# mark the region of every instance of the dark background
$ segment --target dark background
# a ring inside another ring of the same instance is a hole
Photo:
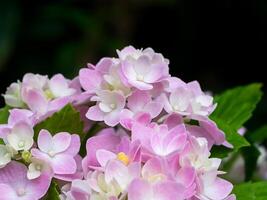
[[[266,56],[267,32],[267,0],[215,0],[211,1],[195,0],[119,0],[115,1],[109,0],[63,0],[59,1],[37,0],[0,0],[0,92],[4,93],[6,88],[10,83],[22,78],[24,73],[29,72],[52,75],[59,72],[70,78],[77,75],[79,68],[84,67],[87,62],[96,63],[102,56],[116,56],[115,49],[120,49],[127,45],[131,44],[138,48],[145,47],[151,47],[171,60],[170,68],[171,74],[179,77],[186,81],[199,80],[204,89],[217,93],[225,89],[239,85],[257,82],[267,83],[265,69],[267,65]],[[250,127],[265,123],[267,118],[267,104],[265,96],[256,112],[256,116],[248,126]]]

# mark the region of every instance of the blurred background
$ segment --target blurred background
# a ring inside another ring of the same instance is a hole
[[[171,60],[170,68],[171,74],[179,77],[186,81],[199,80],[204,89],[218,93],[224,89],[253,82],[261,82],[267,85],[267,81],[265,69],[267,65],[266,53],[267,35],[267,0],[228,0],[220,1],[182,0],[62,0],[55,1],[43,0],[11,0],[5,1],[1,0],[0,8],[0,93],[4,93],[6,88],[10,83],[22,78],[25,73],[30,72],[51,75],[57,73],[62,73],[69,78],[76,76],[80,68],[86,66],[87,62],[96,63],[102,56],[116,56],[116,50],[130,44],[138,48],[151,47]],[[267,118],[267,102],[265,96],[256,112],[256,117],[246,126],[253,127],[265,123]],[[266,93],[266,86],[263,87]],[[3,105],[3,98],[0,103]]]

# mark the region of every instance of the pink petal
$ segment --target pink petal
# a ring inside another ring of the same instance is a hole
[[[102,79],[101,75],[95,70],[87,69],[83,68],[85,69],[81,69],[79,73],[79,78],[81,85],[83,88],[85,90],[91,93],[94,93],[99,86],[100,86]]]
[[[152,118],[154,118],[158,116],[161,112],[163,108],[163,104],[161,103],[155,102],[152,102],[148,103],[146,106],[145,104],[144,111],[145,112],[146,112],[150,114]]]
[[[97,64],[95,68],[96,70],[104,74],[107,74],[109,71],[111,66],[114,64],[112,58],[105,57],[101,59]]]
[[[167,125],[169,129],[169,130],[173,128],[182,123],[183,123],[183,117],[182,119],[181,115],[174,113],[170,115],[169,115],[164,122],[164,124],[168,124]]]
[[[38,141],[37,141],[39,149],[44,152],[48,153],[51,149],[52,151],[53,145],[53,140],[51,134],[46,130],[42,129],[39,133],[38,137]]]
[[[204,191],[205,195],[213,200],[221,200],[227,197],[231,192],[233,188],[233,185],[229,182],[221,178],[217,177],[212,185],[204,187]]]
[[[109,126],[113,127],[117,125],[119,123],[121,115],[120,117],[120,115],[121,111],[120,111],[114,110],[116,111],[113,111],[109,113],[104,116],[104,122]]]
[[[71,136],[70,134],[65,132],[60,132],[62,133],[57,133],[57,134],[53,136],[53,150],[55,153],[59,153],[64,151],[70,146],[71,140]]]
[[[136,179],[131,182],[131,183],[128,190],[128,200],[154,200],[153,197],[153,193],[151,185],[147,182],[143,180],[139,179]]]
[[[52,160],[52,164],[53,170],[55,174],[74,174],[76,172],[77,166],[75,161],[73,157],[69,155],[65,154],[58,154],[54,156]]]
[[[26,87],[22,88],[22,95],[23,101],[27,103],[28,107],[34,112],[40,113],[42,114],[46,113],[46,112],[48,108],[48,100],[44,97],[42,93],[36,89],[28,88],[29,87]]]
[[[163,166],[162,160],[159,160],[161,159],[154,157],[156,158],[151,158],[151,159],[147,161],[143,167],[142,172],[142,176],[146,178],[153,177],[155,175],[161,174],[163,173],[163,169],[162,164]]]
[[[86,146],[87,154],[87,164],[90,166],[99,166],[99,164],[96,158],[96,151],[99,149],[105,149],[111,151],[115,151],[115,150],[121,139],[118,135],[115,135],[114,129],[108,128],[110,129],[106,129],[102,130],[100,135],[94,136],[88,139],[87,142]]]
[[[183,167],[185,168],[181,168],[176,175],[177,178],[177,182],[181,183],[181,184],[187,188],[193,184],[195,180],[196,174],[195,169],[190,167]]]
[[[141,111],[145,105],[146,104],[150,101],[151,101],[151,99],[148,93],[148,92],[137,90],[136,91],[132,93],[132,95],[127,99],[128,101],[128,105],[127,103],[128,108],[134,112],[139,111]]]
[[[102,167],[105,167],[107,165],[108,161],[115,159],[117,157],[116,154],[113,153],[113,152],[105,150],[106,149],[99,149],[101,150],[97,150],[96,155],[96,157],[99,163]]]
[[[76,156],[78,153],[80,149],[81,144],[80,139],[80,137],[78,135],[74,134],[72,134],[71,137],[70,145],[69,146],[64,152],[64,154],[68,154],[72,156]]]
[[[91,120],[96,121],[102,121],[104,118],[104,113],[100,110],[98,105],[97,105],[90,107],[87,113],[86,112],[86,117]]]
[[[145,77],[145,81],[148,83],[153,83],[158,81],[162,78],[167,76],[166,75],[169,73],[163,73],[168,71],[168,66],[166,64],[162,63],[158,64],[155,64],[151,66],[151,70],[149,72]]]
[[[131,64],[127,61],[123,62],[122,63],[122,71],[123,75],[127,78],[128,82],[130,80],[135,80],[136,76],[136,73],[132,65],[133,64]]]
[[[15,124],[12,130],[12,132],[18,135],[28,137],[33,137],[34,133],[32,126],[25,122],[21,121],[22,122],[17,122],[19,123]]]
[[[140,90],[149,90],[153,89],[153,85],[151,84],[140,81],[132,80],[128,80],[129,84],[130,84],[135,87],[139,89]]]
[[[49,83],[49,87],[53,94],[57,97],[62,97],[71,95],[75,93],[76,91],[75,89],[71,88],[69,88],[68,80],[61,74],[56,74],[50,79]]]
[[[1,190],[0,200],[13,200],[11,199],[15,200],[19,198],[17,195],[16,191],[10,186],[6,184],[1,184],[0,182],[0,192]]]
[[[109,162],[108,163],[105,170],[105,180],[109,185],[113,179],[117,181],[120,186],[124,189],[128,186],[129,180],[128,168],[120,161],[116,160],[113,160]]]
[[[154,195],[154,199],[152,200],[171,200],[175,199],[176,200],[184,200],[185,198],[185,189],[182,185],[175,182],[167,181],[160,183],[155,185],[153,188]]]

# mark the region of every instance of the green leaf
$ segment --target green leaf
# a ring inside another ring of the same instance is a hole
[[[211,114],[210,118],[215,121],[218,126],[221,130],[225,132],[226,136],[226,140],[235,147],[232,149],[228,149],[224,147],[214,147],[212,150],[212,156],[224,157],[228,155],[228,153],[232,151],[236,151],[241,148],[249,145],[246,139],[238,134],[237,130],[243,126],[243,125],[252,115],[253,110],[255,109],[257,104],[260,101],[262,94],[260,89],[262,84],[256,83],[245,86],[243,86],[228,90],[220,95],[215,97],[215,101],[216,101],[218,105],[215,111]]]
[[[265,140],[267,139],[267,125],[265,125],[261,127],[255,131],[251,132],[247,132],[249,133],[247,134],[246,135],[249,141],[254,142],[261,143]]]
[[[239,148],[245,147],[250,145],[248,141],[242,136],[237,133],[237,131],[232,128],[226,123],[225,124],[222,120],[215,118],[213,118],[217,125],[226,135],[226,140],[233,145],[234,148],[233,149],[224,147],[225,146],[214,146],[212,149],[212,157],[216,157],[221,158],[225,157],[232,151],[238,151]]]
[[[52,181],[49,189],[45,198],[47,200],[60,200],[59,193],[57,187],[58,189],[58,185],[54,182],[56,181]]]
[[[6,124],[8,122],[9,112],[10,107],[8,106],[6,106],[0,109],[0,124]]]
[[[252,115],[253,110],[255,109],[257,104],[261,100],[262,94],[261,90],[262,85],[258,83],[254,83],[246,86],[242,86],[232,89],[228,90],[220,95],[215,97],[215,101],[219,104],[216,109],[211,115],[211,119],[219,119],[223,122],[227,124],[235,130],[237,130],[242,127],[242,126]]]
[[[83,137],[83,123],[80,118],[80,113],[74,109],[72,105],[68,104],[58,112],[54,114],[50,117],[48,118],[44,121],[38,124],[34,127],[35,135],[35,140],[41,129],[45,129],[49,131],[51,134],[55,134],[59,132],[68,132],[72,134],[77,134]]]
[[[266,200],[267,198],[267,181],[263,181],[261,182],[250,183],[246,183],[238,185],[235,186],[233,192],[236,196],[238,200]]]

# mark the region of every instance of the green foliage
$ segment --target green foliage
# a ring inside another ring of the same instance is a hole
[[[246,183],[238,185],[235,186],[233,192],[236,196],[238,200],[266,200],[267,194],[267,182],[265,181],[266,182]]]
[[[225,132],[227,141],[233,145],[234,149],[228,149],[224,147],[215,147],[212,151],[212,156],[224,157],[228,155],[232,150],[236,151],[242,147],[249,146],[249,144],[244,137],[240,136],[236,131],[243,126],[243,125],[252,115],[253,110],[255,109],[257,104],[260,100],[262,95],[261,89],[261,84],[255,83],[246,86],[242,86],[232,89],[228,90],[220,95],[215,97],[215,100],[218,104],[217,109],[211,114],[210,118],[217,123],[218,127]]]
[[[0,124],[6,124],[8,122],[9,112],[10,107],[6,106],[0,109]]]
[[[221,120],[235,130],[237,130],[242,127],[242,126],[252,115],[253,110],[255,109],[257,104],[260,100],[262,96],[262,93],[260,89],[262,85],[258,83],[254,83],[246,86],[242,86],[232,89],[228,90],[222,94],[218,96],[215,97],[215,101],[219,104],[218,105],[216,109],[212,114],[211,117],[213,119],[219,119]]]
[[[81,136],[83,136],[83,123],[80,118],[80,113],[74,109],[72,105],[68,104],[58,112],[54,114],[53,115],[42,122],[38,124],[34,127],[35,134],[35,138],[36,138],[41,129],[45,129],[49,131],[51,134],[55,134],[59,132],[68,132],[72,134],[77,134]]]
[[[52,181],[49,189],[47,193],[47,196],[44,198],[47,200],[60,200],[59,194],[58,185],[54,182],[56,181]]]

